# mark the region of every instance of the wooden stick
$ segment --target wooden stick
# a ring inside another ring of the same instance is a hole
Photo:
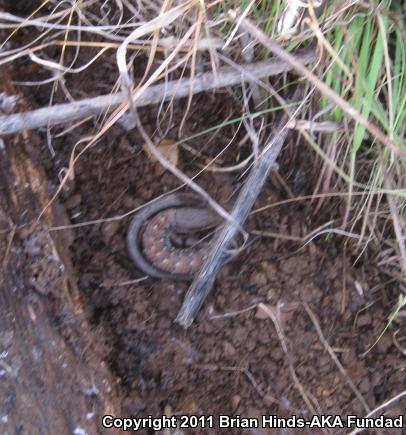
[[[268,60],[251,64],[242,65],[244,72],[231,67],[220,68],[216,74],[209,72],[195,77],[192,82],[187,78],[152,86],[146,89],[134,102],[135,107],[140,107],[158,103],[176,98],[187,97],[191,91],[195,94],[223,87],[237,85],[244,81],[249,81],[254,77],[258,79],[279,74],[291,70],[292,66],[288,62],[273,58]],[[84,99],[74,103],[58,104],[53,106],[6,116],[0,116],[0,136],[12,134],[21,131],[39,128],[46,126],[72,122],[90,116],[96,115],[104,111],[111,111],[126,100],[128,94],[120,93]],[[306,49],[297,54],[298,59],[304,64],[309,64],[315,61],[315,51]]]
[[[230,249],[239,229],[237,225],[227,222],[223,226],[213,243],[210,253],[206,259],[199,272],[194,279],[186,295],[182,306],[175,321],[185,328],[189,327],[194,320],[201,306],[211,290],[218,272],[225,262],[227,258],[226,251]],[[262,188],[272,169],[285,141],[289,130],[286,125],[290,120],[289,111],[283,117],[275,131],[273,133],[270,141],[265,147],[262,153],[259,157],[238,197],[231,214],[235,221],[242,227],[248,216]],[[293,98],[295,102],[301,93],[302,88],[298,88]]]

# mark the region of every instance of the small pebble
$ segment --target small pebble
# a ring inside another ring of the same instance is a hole
[[[110,221],[103,224],[102,229],[103,238],[105,242],[105,243],[109,243],[114,235],[118,232],[120,226],[120,222],[117,220],[113,221]]]
[[[372,319],[369,313],[366,313],[359,316],[358,315],[357,321],[357,325],[358,327],[362,327],[372,325]]]
[[[261,287],[265,287],[268,281],[266,276],[265,273],[256,271],[252,273],[250,277],[250,283],[255,286],[261,288]]]
[[[66,200],[64,204],[66,208],[66,209],[70,210],[80,205],[82,201],[82,199],[81,195],[77,193],[77,194],[72,195]]]
[[[238,395],[234,395],[232,398],[231,402],[233,410],[234,409],[236,409],[239,405],[241,401],[241,397]]]
[[[233,356],[236,354],[236,350],[230,342],[224,342],[223,348],[224,356],[229,357]]]

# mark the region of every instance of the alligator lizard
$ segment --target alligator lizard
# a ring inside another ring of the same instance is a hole
[[[192,279],[193,275],[198,271],[209,248],[207,241],[199,243],[197,247],[191,247],[181,248],[176,246],[173,241],[173,235],[178,234],[188,234],[201,232],[213,227],[221,222],[218,216],[213,212],[195,195],[184,193],[174,193],[154,201],[141,209],[132,219],[127,234],[127,244],[130,255],[137,267],[146,274],[155,277],[185,280]]]

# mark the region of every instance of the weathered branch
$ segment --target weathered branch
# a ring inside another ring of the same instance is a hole
[[[70,230],[50,233],[49,228],[56,225],[66,225],[68,219],[62,207],[56,200],[43,216],[42,221],[36,224],[38,215],[49,201],[48,190],[48,181],[36,148],[31,145],[40,140],[34,132],[5,139],[0,148],[0,373],[0,420],[1,433],[20,434],[36,433],[43,435],[82,433],[99,434],[101,417],[108,413],[115,414],[120,412],[120,400],[115,379],[100,356],[94,334],[85,313],[84,304],[78,287],[76,274],[70,258],[69,244],[71,237]],[[0,91],[12,95],[15,91],[11,86],[11,80],[8,71],[3,70]],[[86,418],[91,409],[93,418]],[[25,105],[21,99],[18,105]]]
[[[226,254],[227,250],[231,248],[233,241],[237,235],[239,227],[233,223],[227,222],[223,226],[213,243],[210,254],[205,261],[190,287],[186,295],[182,306],[175,321],[186,328],[189,327],[195,318],[201,306],[211,290],[218,272],[225,262],[227,257]],[[272,169],[285,141],[289,131],[287,127],[289,121],[289,115],[285,114],[276,129],[273,133],[270,141],[265,147],[253,168],[232,210],[231,215],[241,228],[244,224],[262,188]],[[293,98],[295,102],[298,99],[301,89],[299,87]]]
[[[242,65],[244,72],[231,67],[220,68],[216,74],[210,72],[195,77],[192,82],[187,78],[152,86],[146,89],[134,102],[136,107],[140,107],[158,103],[176,98],[187,97],[191,91],[194,94],[229,86],[237,85],[243,81],[252,80],[253,77],[258,79],[279,74],[293,69],[289,63],[275,58],[251,64]],[[13,114],[6,116],[0,116],[0,136],[37,128],[64,123],[68,123],[91,116],[96,115],[104,111],[111,111],[126,100],[127,95],[121,92],[116,94],[84,99],[73,103],[60,104],[31,111]],[[295,56],[305,65],[315,61],[315,50],[303,50]]]

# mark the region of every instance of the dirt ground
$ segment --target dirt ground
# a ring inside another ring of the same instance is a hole
[[[224,268],[196,323],[186,332],[173,323],[187,289],[187,284],[149,278],[140,282],[131,283],[142,277],[129,258],[124,242],[129,218],[85,225],[73,229],[72,257],[79,276],[79,286],[86,298],[88,313],[97,332],[104,357],[120,380],[125,397],[123,414],[134,416],[173,414],[224,414],[256,417],[264,414],[308,416],[313,413],[309,407],[322,414],[362,415],[404,388],[406,363],[392,339],[392,333],[402,325],[397,324],[364,356],[381,331],[395,302],[389,279],[375,268],[362,261],[355,268],[348,247],[346,256],[341,238],[324,241],[322,237],[300,249],[301,244],[278,238],[260,237],[235,261]],[[141,139],[115,126],[98,145],[86,152],[76,167],[74,185],[63,196],[72,224],[81,223],[124,215],[145,202],[177,186],[176,180],[149,159],[141,149]],[[248,229],[294,236],[303,235],[323,221],[323,216],[312,216],[312,204],[299,202],[270,208],[249,218]],[[306,181],[297,182],[294,174],[300,172],[303,177],[312,177],[306,170],[306,162],[297,168],[294,156],[296,147],[293,143],[286,152],[280,174],[292,174],[285,182],[294,195],[310,193],[304,186]],[[74,140],[87,129],[83,127],[74,134],[53,143],[57,158],[51,161],[46,146],[43,151],[53,177],[66,162]],[[232,177],[206,173],[198,181],[220,200],[238,184]],[[275,178],[274,184],[271,179],[256,206],[261,207],[286,199],[287,195]],[[277,314],[284,331],[279,337],[271,319],[255,305],[262,302]],[[182,152],[182,168],[190,175],[196,169],[186,152]],[[327,342],[347,373],[342,374],[326,349]],[[324,336],[321,340],[304,304],[311,310]],[[404,403],[391,408],[389,415],[404,414]],[[225,137],[217,140],[213,148],[227,144]],[[200,108],[208,97],[202,95],[195,103]],[[201,137],[193,147],[204,147],[205,138]],[[310,403],[306,405],[300,393],[301,387]],[[187,125],[194,125],[193,116]],[[262,433],[259,429],[249,433]]]
[[[130,260],[125,244],[126,232],[131,216],[110,220],[127,214],[144,203],[179,186],[177,180],[145,155],[140,135],[115,125],[99,142],[84,153],[77,163],[74,178],[59,196],[74,227],[66,229],[72,236],[71,254],[86,304],[87,314],[96,332],[99,353],[119,380],[123,398],[123,416],[140,416],[170,414],[225,414],[251,417],[272,414],[282,417],[293,415],[307,417],[315,413],[360,416],[405,389],[406,360],[392,336],[406,337],[405,322],[396,322],[369,352],[397,301],[399,291],[388,276],[364,256],[357,263],[353,243],[341,236],[319,237],[305,246],[285,236],[301,237],[339,214],[341,205],[335,200],[324,202],[320,211],[315,212],[316,202],[293,201],[271,207],[250,216],[247,226],[254,241],[239,258],[224,267],[196,322],[186,332],[174,323],[188,284],[143,277]],[[256,204],[258,208],[312,193],[316,180],[312,151],[291,138],[280,162],[279,176],[272,176]],[[53,128],[52,155],[47,144],[46,132],[42,131],[41,155],[50,180],[50,191],[56,191],[61,170],[67,166],[72,149],[77,140],[95,131],[92,122],[87,122],[58,138],[63,127]],[[226,93],[196,96],[182,135],[187,137],[223,121],[233,102],[232,96]],[[205,172],[196,180],[222,203],[243,183],[236,175]],[[213,155],[229,143],[235,132],[231,126],[212,139],[204,134],[186,144],[208,156]],[[179,168],[191,176],[198,172],[201,161],[181,146]],[[49,96],[39,87],[21,90],[33,108],[46,104]],[[185,102],[176,102],[168,135],[175,140]],[[234,163],[248,154],[250,148],[246,145],[232,146],[223,163]],[[157,106],[142,111],[142,118],[152,134],[156,126]],[[388,408],[388,416],[405,415],[405,400]],[[95,66],[88,92],[97,94],[97,75],[106,74]],[[36,71],[18,71],[18,79],[43,79]],[[278,318],[281,330],[277,328],[269,315],[258,307],[261,302]],[[234,433],[294,433],[288,431],[252,429]],[[346,433],[341,429],[331,429],[330,433]],[[243,137],[238,131],[234,144]],[[266,232],[280,234],[271,238]],[[332,349],[336,362],[327,350]],[[314,428],[307,433],[319,433]]]

